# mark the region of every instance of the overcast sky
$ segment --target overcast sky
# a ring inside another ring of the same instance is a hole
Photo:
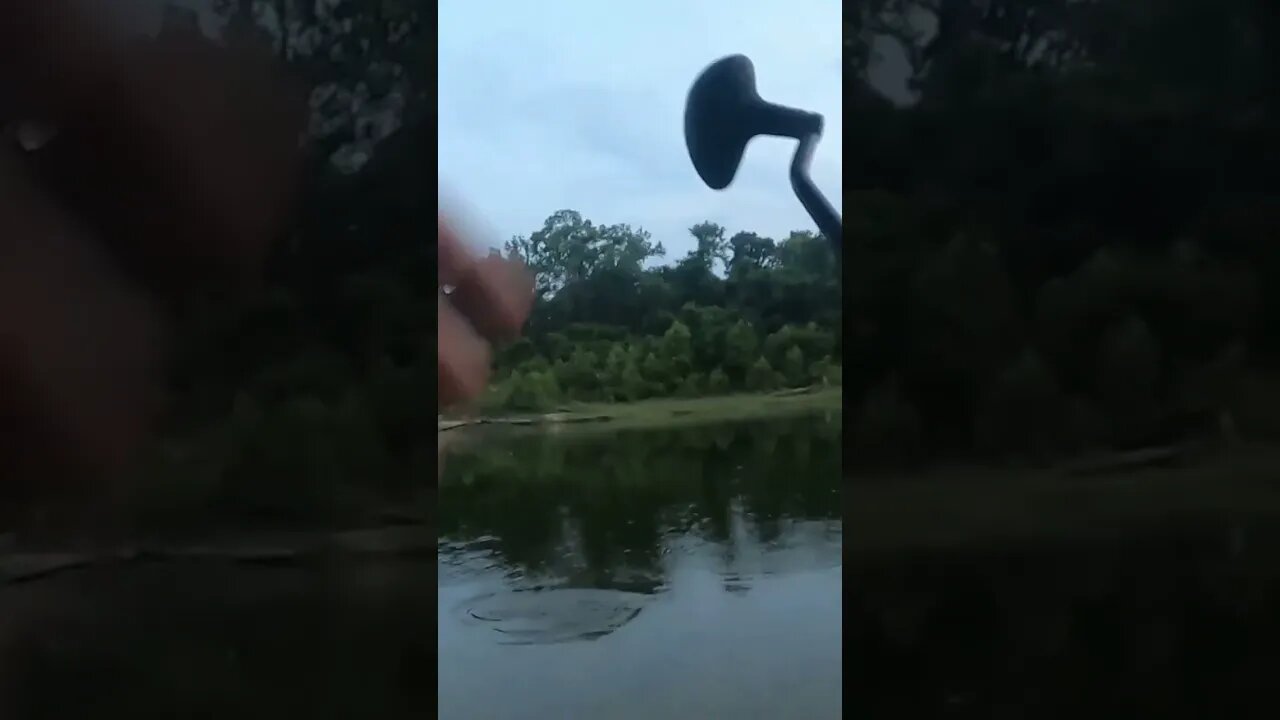
[[[771,138],[753,140],[734,184],[721,193],[704,187],[690,164],[683,142],[683,101],[691,82],[707,64],[727,54],[744,53],[754,61],[760,93],[768,100],[823,113],[827,126],[813,163],[814,180],[838,208],[841,195],[841,4],[835,0],[800,0],[788,3],[729,0],[652,0],[646,3],[616,3],[582,0],[548,0],[538,3],[482,3],[442,0],[439,4],[439,171],[442,207],[460,209],[488,244],[500,244],[514,234],[528,235],[557,209],[576,209],[595,222],[641,225],[667,246],[669,259],[679,258],[693,246],[687,228],[704,220],[776,237],[813,226],[790,189],[787,171],[795,142]]]

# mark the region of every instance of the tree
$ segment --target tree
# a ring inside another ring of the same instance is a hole
[[[1108,329],[1101,342],[1098,361],[1098,394],[1106,413],[1112,420],[1117,439],[1122,443],[1141,441],[1154,430],[1159,410],[1159,389],[1162,383],[1160,349],[1148,326],[1140,316],[1130,315],[1120,320]]]
[[[780,385],[780,379],[778,374],[764,357],[759,357],[748,370],[745,380],[745,385],[748,390],[759,392],[774,390]]]
[[[537,282],[536,289],[540,298],[548,299],[569,284],[585,281],[604,267],[638,276],[645,260],[666,254],[661,245],[652,243],[649,234],[641,230],[634,230],[627,225],[597,226],[574,211],[562,210],[550,216],[541,229],[526,237],[517,237],[506,243],[506,251],[524,261],[534,272]]]
[[[692,338],[689,328],[677,320],[668,329],[663,335],[660,348],[664,359],[669,363],[671,371],[681,376],[687,376],[694,368],[692,353]]]
[[[319,157],[334,161],[341,170],[358,170],[372,155],[377,145],[400,127],[413,127],[426,120],[430,106],[426,94],[434,79],[427,76],[429,46],[427,7],[421,0],[329,0],[323,3],[306,0],[216,0],[215,7],[227,20],[227,33],[243,38],[251,34],[261,35],[312,89],[312,119],[308,135]]]
[[[725,361],[723,365],[727,372],[737,376],[740,381],[744,379],[747,371],[757,359],[758,345],[757,335],[752,327],[744,321],[740,320],[729,329],[726,335]]]
[[[793,387],[798,387],[807,384],[808,376],[803,353],[798,346],[791,346],[784,355],[781,373],[787,385]]]
[[[717,367],[711,373],[708,380],[708,393],[715,395],[720,395],[728,393],[731,389],[731,383],[729,378],[722,368]]]

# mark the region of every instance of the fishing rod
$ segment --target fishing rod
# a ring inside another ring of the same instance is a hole
[[[839,256],[842,248],[842,219],[812,181],[809,170],[815,146],[821,137],[824,120],[820,114],[770,103],[761,98],[756,88],[754,65],[745,55],[731,55],[712,63],[698,76],[688,94],[685,111],[685,141],[693,164],[701,179],[712,189],[723,190],[732,182],[743,157],[747,143],[758,134],[793,138],[799,141],[790,169],[791,185],[801,203]]]

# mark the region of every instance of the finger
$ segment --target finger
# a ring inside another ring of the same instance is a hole
[[[0,411],[9,426],[23,433],[22,445],[10,444],[5,462],[20,465],[43,463],[72,472],[116,470],[129,458],[144,436],[158,400],[157,374],[160,352],[160,322],[143,296],[122,277],[93,239],[71,223],[49,199],[26,184],[5,157],[0,156],[0,242]]]
[[[455,286],[470,273],[476,262],[476,258],[453,228],[438,216],[437,264],[438,268],[438,281],[441,287],[448,286]]]
[[[302,106],[290,87],[254,58],[195,42],[176,41],[149,43],[132,51],[118,84],[128,85],[119,98],[89,114],[65,122],[58,137],[33,157],[39,177],[64,198],[71,208],[107,236],[103,239],[151,278],[180,285],[195,276],[208,275],[212,279],[252,277],[260,267],[269,246],[281,230],[291,208],[298,161],[298,134],[303,122]]]
[[[461,312],[471,319],[477,330],[492,340],[510,340],[518,335],[530,311],[533,299],[533,281],[529,273],[519,264],[496,256],[490,255],[471,266],[469,274],[460,280],[451,298]]]
[[[438,306],[438,385],[439,407],[446,407],[476,398],[484,391],[489,373],[490,353],[488,345],[446,298],[441,295]]]
[[[36,157],[41,175],[61,196],[131,262],[145,265],[148,276],[175,276],[171,284],[181,286],[193,275],[252,277],[261,264],[271,240],[279,233],[289,210],[305,106],[300,93],[276,73],[268,58],[244,50],[222,48],[198,38],[171,37],[126,46],[105,38],[71,0],[0,0],[6,22],[0,28],[0,80],[20,114],[53,122],[62,128],[58,138]]]
[[[518,334],[529,314],[533,300],[533,278],[521,264],[491,254],[478,260],[449,224],[438,217],[438,263],[441,285],[453,286],[452,300],[459,311],[463,313],[484,336],[494,340],[506,340]]]

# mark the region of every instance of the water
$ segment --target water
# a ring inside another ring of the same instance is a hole
[[[161,563],[74,571],[29,584],[0,587],[0,718],[51,720],[82,716],[89,707],[94,717],[162,718],[179,717],[240,718],[392,718],[429,716],[434,698],[429,607],[434,583],[426,561],[411,562],[360,562],[308,567],[249,567],[220,562]]]
[[[435,574],[428,558],[319,560],[299,566],[255,566],[216,561],[156,562],[72,571],[27,584],[0,586],[0,719],[100,717],[345,718],[356,720],[437,716],[449,720],[520,718],[840,718],[841,714],[841,524],[839,496],[839,416],[590,437],[500,434],[477,438],[449,459],[439,493],[439,540]]]
[[[440,492],[438,568],[438,709],[440,718],[780,718],[841,718],[841,629],[842,525],[840,517],[839,416],[584,437],[504,436],[475,443],[484,450],[449,459]]]
[[[851,631],[846,645],[851,711],[860,717],[1045,718],[1112,717],[1207,718],[1276,717],[1275,679],[1280,668],[1280,577],[1275,560],[1280,549],[1280,529],[1274,520],[1247,520],[1206,513],[1202,517],[1171,520],[1167,526],[1068,542],[853,556],[845,610]]]

